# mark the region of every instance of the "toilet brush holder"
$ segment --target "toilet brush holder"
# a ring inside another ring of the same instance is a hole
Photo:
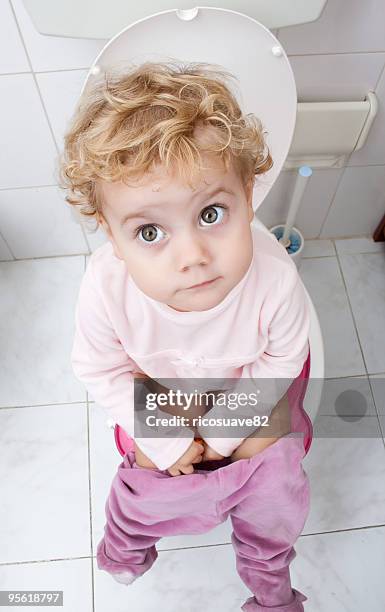
[[[297,266],[297,269],[299,269],[302,258],[304,246],[304,238],[301,232],[297,228],[293,226],[290,232],[289,236],[290,244],[286,248],[287,252]],[[281,225],[276,225],[268,230],[275,236],[278,242],[282,238],[285,228],[285,224]]]

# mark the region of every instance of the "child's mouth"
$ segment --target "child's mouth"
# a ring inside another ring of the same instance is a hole
[[[207,287],[213,284],[219,277],[217,277],[213,279],[200,284],[194,285],[186,289],[190,290],[193,289],[198,289]]]

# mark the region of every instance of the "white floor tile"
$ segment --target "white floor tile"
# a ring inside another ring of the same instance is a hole
[[[341,529],[349,529],[385,523],[385,449],[377,417],[371,415],[355,421],[342,420],[336,416],[319,416],[314,425],[313,441],[308,453],[303,460],[303,467],[309,478],[311,489],[311,503],[310,512],[303,530],[303,534],[316,533]]]
[[[375,242],[372,237],[366,236],[365,237],[355,238],[339,239],[335,241],[336,248],[338,255],[345,254],[365,253],[374,252],[385,252],[385,242]]]
[[[369,373],[379,373],[385,371],[385,354],[383,342],[385,335],[385,252],[377,253],[343,255],[339,257],[355,321],[367,368]]]
[[[63,606],[59,608],[62,612],[93,612],[92,603],[92,584],[91,580],[92,564],[91,558],[34,563],[28,563],[0,566],[0,590],[9,590],[54,591],[63,590]],[[26,611],[26,606],[11,606],[3,609]],[[34,606],[33,610],[45,612],[50,608],[46,606]]]
[[[131,609],[137,612],[154,612],[160,605],[165,612],[201,612],[205,611],[237,612],[250,593],[237,574],[233,550],[231,545],[199,548],[160,552],[152,568],[129,586],[118,584],[108,573],[97,568],[96,560],[94,560],[95,604],[95,612],[105,612],[114,601],[114,612],[126,612]]]
[[[303,258],[312,257],[335,256],[336,254],[332,240],[310,240],[306,239],[304,245]]]
[[[2,290],[0,305],[0,334],[2,346],[7,349],[0,352],[0,406],[12,406],[85,401],[86,395],[84,387],[75,377],[71,369],[70,356],[73,342],[75,306],[85,263],[83,256],[64,257],[5,262],[0,263],[0,285]]]
[[[324,379],[320,384],[322,391],[317,415],[336,416],[346,420],[348,422],[361,419],[366,416],[376,416],[376,411],[370,386],[367,376],[359,376],[355,377],[345,377],[330,379]],[[309,386],[313,383],[309,378]],[[319,384],[318,379],[316,379],[316,384]]]
[[[305,537],[300,537],[296,545],[297,556],[292,563],[292,583],[309,598],[304,604],[305,612],[361,612],[365,610],[372,612],[382,612],[385,605],[385,591],[383,573],[385,562],[385,527],[316,535]]]
[[[85,390],[72,374],[68,358],[73,338],[74,306],[87,257],[72,257],[4,262],[0,266],[2,300],[0,333],[8,348],[0,363],[0,406],[27,406],[0,410],[1,451],[0,470],[2,501],[0,508],[0,589],[64,589],[64,610],[71,612],[103,612],[113,604],[113,612],[152,612],[160,603],[166,612],[238,611],[250,593],[237,574],[229,520],[208,533],[197,536],[174,536],[158,541],[159,556],[151,570],[129,587],[116,583],[108,573],[99,570],[91,556],[86,410],[86,403],[63,404],[85,400]],[[350,249],[362,249],[363,242],[336,241],[338,257],[328,255],[331,242],[322,240],[327,247],[302,260],[300,274],[318,312],[325,344],[326,378],[344,377],[325,381],[324,392],[314,427],[314,441],[302,463],[311,483],[311,508],[304,530],[296,545],[297,556],[291,564],[292,585],[307,595],[306,612],[383,612],[385,601],[383,570],[385,558],[385,527],[370,527],[385,523],[385,454],[385,403],[383,399],[385,370],[380,341],[385,304],[383,252],[350,255]],[[115,446],[113,431],[106,426],[107,412],[92,401],[89,406],[91,471],[91,503],[94,556],[105,523],[104,506],[116,469],[123,459]],[[357,327],[369,371],[383,372],[370,377],[375,404],[369,386],[354,323]],[[91,562],[95,573],[95,606],[92,610]],[[347,287],[353,311],[352,317],[344,283]]]
[[[336,257],[324,257],[323,258],[303,259],[299,272],[312,300],[318,316],[324,343],[325,357],[325,377],[330,378],[344,376],[351,376],[365,374],[365,368],[343,281]]]
[[[89,252],[81,227],[74,221],[70,205],[64,201],[64,193],[55,186],[48,187],[4,190],[1,192],[0,227],[16,259],[33,258],[78,254]]]
[[[74,404],[4,409],[0,410],[1,447],[0,476],[2,501],[0,505],[0,563],[23,561],[44,560],[90,555],[90,532],[86,404]]]
[[[231,544],[206,548],[161,552],[150,570],[130,586],[120,585],[107,573],[98,569],[94,559],[95,585],[95,612],[104,612],[114,601],[114,612],[125,612],[133,608],[137,612],[152,612],[160,606],[167,612],[199,612],[206,611],[237,612],[250,593],[237,574],[234,554]],[[296,555],[290,566],[292,586],[305,594],[308,599],[304,605],[306,612],[361,612],[366,609],[372,612],[382,612],[385,604],[385,591],[383,579],[383,569],[385,558],[385,527],[370,529],[300,537],[295,546]]]

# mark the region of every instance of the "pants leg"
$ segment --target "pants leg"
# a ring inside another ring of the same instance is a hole
[[[301,461],[305,453],[302,438],[283,437],[274,444],[250,459],[250,468],[255,463],[255,469],[243,488],[241,500],[229,511],[233,527],[232,542],[235,551],[237,570],[241,578],[254,595],[246,601],[242,608],[246,612],[300,612],[304,610],[302,603],[307,597],[291,587],[289,565],[296,555],[293,545],[301,533],[309,511],[310,486],[307,474],[303,469]]]
[[[305,452],[302,438],[285,436],[250,459],[221,464],[218,470],[212,461],[210,470],[196,468],[193,474],[172,477],[165,471],[136,467],[134,453],[129,452],[125,457],[112,484],[106,507],[107,520],[104,536],[97,547],[97,563],[99,568],[113,574],[128,573],[136,578],[151,568],[157,557],[155,544],[162,536],[205,533],[225,520],[230,515],[233,527],[232,542],[235,551],[237,572],[254,595],[243,604],[243,612],[303,612],[302,602],[307,599],[301,592],[291,588],[289,566],[296,554],[293,546],[303,528],[309,510],[309,482],[301,463]]]
[[[125,496],[121,496],[118,491],[121,486],[119,479],[115,477],[111,487],[110,493],[105,505],[106,523],[104,529],[104,535],[97,547],[97,567],[113,574],[117,574],[128,571],[135,579],[150,569],[158,555],[155,544],[159,540],[159,536],[151,534],[151,525],[145,526],[129,512],[129,508],[124,507]]]
[[[124,458],[112,483],[109,495],[105,505],[106,520],[104,535],[97,548],[97,567],[112,574],[127,573],[136,578],[151,568],[158,555],[155,544],[161,537],[179,534],[197,534],[207,532],[228,518],[217,513],[217,502],[219,483],[214,470],[198,470],[192,474],[172,477],[166,470],[142,468],[136,465],[134,452],[129,451]]]

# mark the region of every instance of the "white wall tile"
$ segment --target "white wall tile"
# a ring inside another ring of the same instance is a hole
[[[4,0],[0,4],[0,74],[30,71],[30,66],[20,36],[11,6],[8,1]]]
[[[92,252],[107,241],[107,239],[106,235],[103,230],[99,227],[97,231],[95,233],[87,232],[86,230],[86,237],[89,245]]]
[[[54,134],[55,139],[59,149],[62,150],[64,133],[68,127],[68,123],[75,110],[80,94],[81,89],[88,73],[85,69],[68,71],[40,73],[35,74],[42,97]]]
[[[16,15],[32,66],[34,71],[54,70],[80,68],[86,68],[90,66],[107,41],[92,39],[83,39],[42,35],[36,29],[30,17],[23,4],[22,0],[11,0],[15,11]]]
[[[2,96],[2,116],[0,126],[5,144],[0,154],[1,170],[0,189],[38,187],[57,184],[57,149],[62,150],[63,136],[74,110],[89,67],[107,42],[106,40],[66,38],[42,35],[38,33],[21,0],[10,0],[0,5],[0,33],[5,30],[0,40],[6,46],[0,60],[0,74],[34,69],[44,107],[31,74],[9,75],[0,76],[0,92]],[[385,165],[385,123],[383,108],[385,93],[385,78],[383,70],[385,63],[385,4],[382,0],[352,1],[328,0],[324,12],[316,22],[273,31],[286,49],[294,71],[300,100],[326,100],[363,99],[369,89],[377,88],[380,107],[377,118],[364,148],[350,157],[348,166]],[[349,216],[349,223],[354,225],[354,233],[346,233],[345,224],[338,223],[339,213],[335,206],[339,199],[330,206],[343,169],[315,170],[296,219],[296,224],[308,240],[320,237],[341,237],[353,235],[359,232],[369,233],[368,228],[378,216],[379,203],[372,208],[361,208],[359,222]],[[259,210],[258,215],[267,226],[285,222],[291,191],[294,186],[293,173],[282,172],[276,184]],[[67,254],[79,240],[80,225],[72,224],[73,233],[69,239],[67,229],[44,247],[40,254],[50,252],[65,240],[66,246],[61,254]],[[107,239],[99,229],[95,234],[86,232],[86,239],[92,251]],[[362,168],[361,181],[369,187],[372,175]],[[36,253],[32,245],[43,242],[38,232],[38,240],[28,240],[30,252]],[[28,56],[24,55],[24,42]],[[327,225],[323,226],[327,214]],[[83,234],[79,242],[84,243]]]
[[[321,238],[366,235],[372,235],[384,213],[385,207],[385,166],[368,166],[364,167],[345,168],[333,202],[320,235]]]
[[[306,187],[294,225],[303,233],[305,240],[318,237],[332,198],[336,190],[343,169],[320,169],[314,171]],[[283,171],[280,175],[262,205],[257,209],[257,216],[267,227],[286,222],[290,203],[297,175],[297,171]]]
[[[294,73],[297,90],[298,100],[302,102],[311,101],[357,101],[364,100],[368,91],[375,88],[385,63],[385,53],[368,53],[364,54],[312,55],[289,57]]]
[[[0,130],[2,143],[0,150],[0,188],[9,188],[27,186],[55,184],[54,170],[56,151],[54,142],[32,74],[21,74],[17,75],[0,75],[0,97],[1,101]]]
[[[71,212],[71,206],[64,199],[62,192],[57,186],[49,187],[6,190],[0,191],[0,225],[2,233],[14,255],[16,259],[49,256],[88,253],[89,249],[84,238],[80,225],[74,222]]]
[[[287,53],[292,54],[338,53],[350,52],[385,51],[385,4],[383,0],[328,0],[319,19],[311,23],[288,27],[280,28],[278,36]]]

